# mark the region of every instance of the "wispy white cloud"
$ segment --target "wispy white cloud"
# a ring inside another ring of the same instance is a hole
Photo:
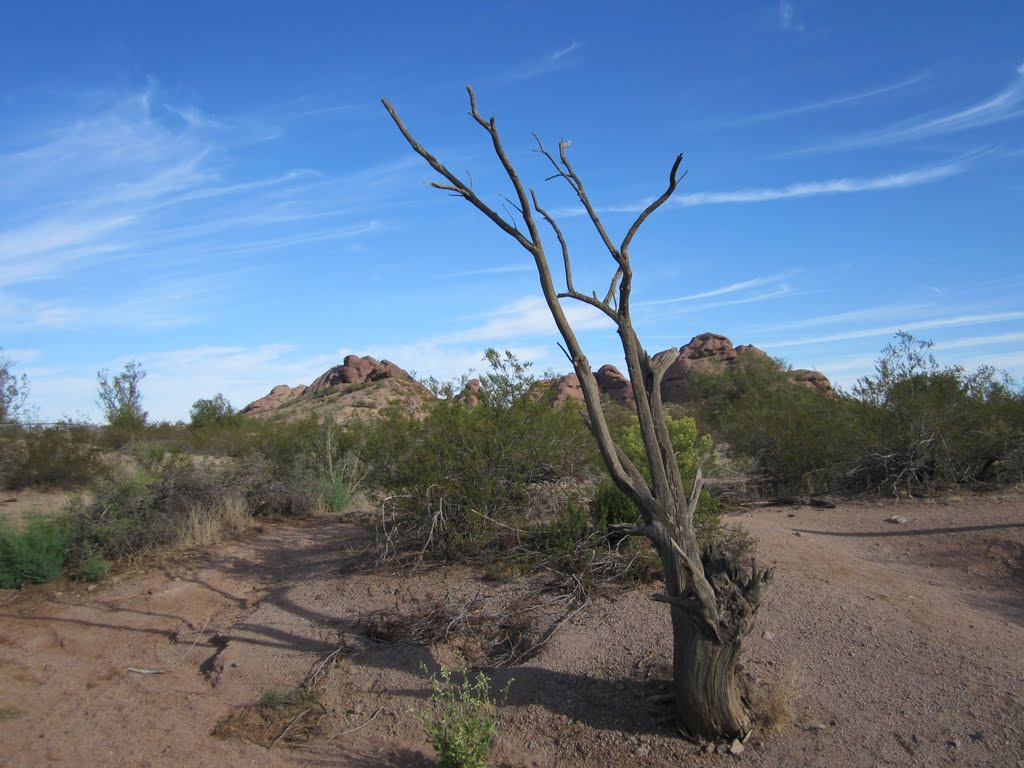
[[[517,273],[533,272],[537,268],[532,264],[521,264],[519,265],[509,265],[490,267],[453,272],[441,275],[442,278],[455,278]]]
[[[432,341],[439,344],[451,344],[475,341],[500,346],[507,340],[543,336],[557,336],[557,330],[544,300],[537,296],[528,296],[509,303],[489,313],[485,318],[484,322],[463,330],[441,336]],[[611,329],[613,326],[609,318],[589,306],[567,300],[562,306],[573,328],[577,331],[597,329]]]
[[[876,321],[895,318],[907,321],[909,318],[933,308],[929,305],[921,304],[891,304],[870,307],[818,316],[766,326],[763,330],[772,331],[793,330],[807,327],[820,328],[832,325],[839,325],[853,322]]]
[[[759,203],[833,195],[883,191],[906,188],[939,181],[964,173],[967,167],[964,163],[951,163],[933,167],[869,178],[839,178],[821,181],[799,182],[782,187],[747,188],[723,192],[702,192],[677,195],[670,199],[666,205],[678,207],[693,207],[707,205]],[[599,213],[640,213],[651,203],[651,197],[643,200],[621,204],[601,207]],[[581,206],[555,210],[554,215],[563,218],[582,216],[586,213]]]
[[[763,342],[763,347],[774,348],[787,348],[881,336],[890,336],[900,331],[912,331],[969,326],[1024,319],[1024,311],[1009,311],[995,313],[960,315],[868,328],[854,329],[816,336],[793,339],[783,339]]]
[[[573,40],[568,46],[553,53],[551,58],[556,61],[561,58],[570,54],[579,48],[580,44]]]
[[[673,298],[649,300],[633,302],[637,306],[661,305],[695,301],[740,292],[753,288],[776,283],[790,274],[788,272],[775,275],[759,277],[733,283],[717,288]]]
[[[84,105],[78,117],[19,138],[5,125],[6,144],[17,149],[0,153],[0,288],[4,289],[0,318],[6,328],[64,328],[109,326],[119,307],[140,327],[166,327],[195,322],[197,304],[183,299],[202,291],[178,292],[175,285],[211,273],[211,256],[219,257],[216,269],[237,272],[253,262],[242,257],[315,244],[353,246],[389,227],[376,203],[387,198],[397,184],[416,185],[406,178],[410,157],[337,176],[308,168],[280,168],[262,175],[240,173],[238,126],[189,106],[171,105],[152,80],[143,91]],[[57,282],[44,302],[28,284],[42,280],[72,279],[69,293],[94,299],[59,298]],[[88,291],[89,281],[116,261],[126,268],[117,278]],[[152,290],[146,281],[161,281],[168,290]]]
[[[821,111],[867,100],[909,87],[925,79],[927,74],[921,73],[911,77],[864,91],[825,99],[796,106],[749,115],[724,122],[715,123],[716,127],[725,127],[772,121]]]
[[[525,64],[515,69],[506,72],[495,79],[499,81],[511,82],[532,79],[543,76],[562,69],[570,65],[578,56],[578,52],[584,44],[573,40],[569,45],[543,56],[539,59]]]
[[[961,164],[947,164],[935,167],[865,179],[841,178],[822,181],[802,182],[776,188],[754,188],[718,193],[689,193],[672,198],[671,204],[681,207],[688,207],[713,204],[754,203],[832,195],[890,190],[930,183],[963,173],[965,169]]]
[[[1018,344],[1024,341],[1024,333],[1017,332],[969,337],[935,343],[933,349],[939,351],[967,348],[975,348],[993,345]]]
[[[780,0],[778,7],[778,14],[779,22],[782,28],[788,30],[802,31],[805,26],[797,21],[796,14],[796,9],[792,0]]]
[[[1024,115],[1024,63],[1016,68],[1015,77],[1006,88],[992,96],[974,104],[937,117],[921,116],[909,119],[879,130],[845,138],[813,148],[809,151],[849,149],[898,143],[954,133],[995,124],[1018,118]]]

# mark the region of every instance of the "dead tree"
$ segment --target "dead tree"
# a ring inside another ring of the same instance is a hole
[[[772,574],[770,570],[745,572],[733,555],[714,548],[699,548],[693,520],[703,484],[699,469],[692,488],[686,489],[675,457],[665,419],[661,390],[662,377],[678,352],[674,349],[652,358],[640,345],[631,320],[632,269],[629,246],[646,219],[672,196],[680,180],[681,154],[672,162],[667,189],[635,219],[620,244],[613,243],[566,153],[569,143],[560,141],[557,158],[546,150],[536,136],[537,150],[555,168],[552,177],[562,179],[572,187],[615,264],[615,270],[604,298],[575,289],[568,243],[555,219],[540,204],[535,190],[525,187],[503,147],[494,118],[485,119],[479,112],[473,88],[467,86],[471,117],[486,132],[516,195],[512,204],[523,222],[506,220],[416,140],[387,99],[382,102],[410,147],[446,180],[431,185],[468,201],[533,256],[545,299],[583,390],[589,425],[611,478],[641,509],[643,523],[628,532],[651,539],[663,566],[665,590],[653,598],[670,606],[673,631],[674,700],[680,728],[692,737],[736,737],[751,727],[737,668],[742,639],[747,635]],[[636,412],[650,471],[649,482],[614,441],[601,406],[600,393],[590,365],[560,303],[564,299],[578,300],[604,313],[616,325],[635,394]],[[556,289],[542,239],[538,217],[548,223],[559,246],[566,285],[563,291]]]

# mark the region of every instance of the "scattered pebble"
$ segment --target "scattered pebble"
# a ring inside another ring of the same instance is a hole
[[[728,749],[729,753],[733,755],[738,755],[742,753],[745,748],[739,739],[734,739]]]
[[[899,515],[893,515],[886,519],[887,523],[888,522],[896,524],[904,524],[907,522],[907,518],[903,516]]]

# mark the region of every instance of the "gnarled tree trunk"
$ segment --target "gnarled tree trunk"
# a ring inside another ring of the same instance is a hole
[[[661,379],[676,355],[666,354],[651,358],[638,341],[630,316],[632,278],[629,245],[643,222],[673,194],[679,182],[680,154],[672,165],[667,189],[638,216],[619,245],[613,244],[566,154],[568,142],[560,142],[557,158],[546,151],[538,139],[538,150],[556,170],[553,178],[561,178],[573,188],[616,266],[604,299],[575,290],[568,245],[556,221],[540,205],[535,191],[524,186],[502,147],[494,118],[486,119],[479,113],[474,91],[468,87],[472,118],[485,130],[515,192],[516,201],[510,201],[524,224],[506,220],[414,139],[387,99],[382,102],[411,148],[448,182],[431,185],[467,200],[534,257],[543,294],[583,390],[589,426],[612,479],[640,508],[644,523],[627,533],[650,538],[663,564],[665,591],[652,597],[670,605],[673,631],[673,673],[676,710],[681,730],[694,737],[738,737],[750,726],[736,669],[742,646],[771,575],[771,571],[743,570],[730,552],[698,548],[693,519],[702,488],[702,476],[699,470],[693,487],[686,490],[671,443],[661,396]],[[650,472],[649,482],[614,441],[602,410],[600,394],[589,363],[561,306],[561,299],[580,301],[601,311],[615,323],[634,390],[637,417]],[[560,246],[567,289],[556,291],[538,225],[537,215],[549,225]]]

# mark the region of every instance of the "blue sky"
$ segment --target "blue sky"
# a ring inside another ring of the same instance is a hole
[[[465,203],[428,188],[430,170],[407,147],[378,101],[387,96],[420,140],[497,207],[508,190],[483,132],[467,117],[466,82],[474,84],[483,113],[496,115],[510,155],[546,207],[558,211],[573,250],[576,287],[606,289],[611,264],[568,188],[553,181],[533,148],[533,131],[551,148],[572,139],[571,157],[612,235],[620,239],[644,202],[662,192],[673,157],[683,151],[688,173],[675,198],[648,222],[633,244],[635,325],[652,353],[713,330],[849,385],[864,373],[898,328],[933,341],[940,362],[995,366],[1024,375],[1024,5],[1014,2],[834,2],[815,0],[715,3],[529,2],[59,3],[40,0],[0,6],[0,344],[28,378],[40,418],[97,417],[95,373],[138,358],[148,372],[143,401],[153,419],[186,419],[191,402],[221,391],[238,407],[282,383],[307,383],[350,352],[388,358],[422,376],[450,377],[479,366],[484,347],[509,348],[541,369],[566,370],[527,254]],[[592,363],[619,362],[616,338],[594,311],[572,310]]]

